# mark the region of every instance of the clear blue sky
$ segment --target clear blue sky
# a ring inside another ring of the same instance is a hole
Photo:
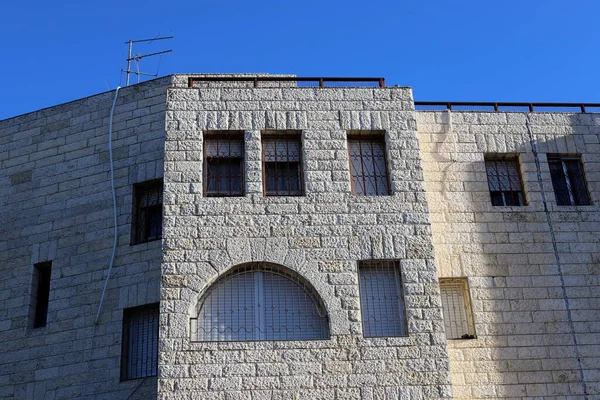
[[[251,72],[294,73],[300,76],[384,76],[388,85],[412,86],[416,100],[600,102],[600,0],[503,0],[499,1],[467,0],[359,1],[305,0],[301,2],[282,1],[172,0],[117,1],[47,0],[14,1],[5,0],[0,8],[0,22],[2,94],[1,119],[84,97],[117,87],[127,40],[154,37],[159,34],[176,36],[174,41],[137,45],[134,52],[147,53],[173,48],[173,54],[162,57],[159,75],[196,72],[215,73]],[[142,60],[141,70],[156,72],[157,59]]]

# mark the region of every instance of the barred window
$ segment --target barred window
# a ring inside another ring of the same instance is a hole
[[[136,184],[134,187],[134,206],[133,215],[132,244],[139,244],[161,239],[162,237],[162,216],[163,194],[163,180],[159,179]]]
[[[370,196],[389,195],[389,189],[387,169],[385,153],[385,143],[383,135],[368,134],[370,135],[350,135],[348,140],[350,164],[350,170],[352,177],[352,191],[353,195]]]
[[[590,205],[591,201],[588,190],[583,168],[580,157],[552,156],[548,155],[548,162],[557,205]]]
[[[447,339],[470,339],[475,338],[475,333],[472,313],[470,305],[470,299],[467,282],[466,278],[440,278],[440,288],[446,334]]]
[[[159,303],[125,309],[123,313],[123,332],[121,362],[121,380],[127,380],[153,376],[157,376],[158,362]]]
[[[191,320],[192,341],[246,341],[269,340],[316,340],[329,338],[328,318],[323,305],[315,291],[308,283],[294,273],[276,265],[264,263],[251,263],[235,269],[222,277],[208,288],[200,300],[197,317]]]
[[[204,191],[206,196],[242,196],[244,193],[244,141],[243,132],[237,131],[231,132],[215,132],[205,133],[204,140]]]
[[[485,162],[489,189],[493,206],[521,206],[525,205],[523,189],[518,161],[517,157],[509,157],[501,159],[495,156],[488,158],[487,156]]]
[[[275,137],[264,136],[262,141],[263,155],[264,187],[265,195],[286,196],[302,195],[303,188],[302,175],[301,148],[301,142],[298,134]]]
[[[359,265],[360,297],[363,331],[364,337],[380,337],[403,336],[407,335],[406,319],[400,272],[398,263],[394,261],[361,261]]]
[[[52,264],[51,260],[46,262],[36,263],[34,266],[34,272],[32,290],[31,309],[32,328],[40,328],[46,326],[49,305],[49,301],[51,277],[51,270]]]

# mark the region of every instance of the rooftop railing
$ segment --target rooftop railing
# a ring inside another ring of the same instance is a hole
[[[385,87],[385,79],[376,77],[320,77],[266,76],[251,76],[243,77],[227,76],[223,77],[215,76],[203,76],[199,77],[188,77],[188,87],[193,89],[195,83],[226,82],[236,82],[248,84],[254,87],[273,87],[273,84],[284,83],[288,83],[287,87],[343,87]]]
[[[418,111],[438,111],[442,110],[463,111],[479,111],[502,112],[560,112],[583,113],[600,113],[600,103],[547,103],[539,102],[535,103],[517,102],[443,102],[415,101],[415,109]]]

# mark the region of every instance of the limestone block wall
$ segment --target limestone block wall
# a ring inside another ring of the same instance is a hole
[[[437,279],[411,92],[406,88],[373,89],[297,88],[206,88],[171,88],[168,92],[165,153],[164,263],[162,267],[159,371],[159,397],[163,399],[201,398],[206,399],[275,399],[292,398],[335,399],[446,398],[451,396],[446,347]],[[329,315],[331,339],[317,341],[191,342],[190,324],[202,292],[223,273],[245,262],[271,262],[292,269],[311,283],[323,300]],[[357,270],[358,260],[398,259],[401,267],[409,336],[393,338],[364,338],[362,333]],[[203,134],[204,130],[241,130],[245,132],[245,196],[224,198],[203,196]],[[264,130],[301,130],[303,165],[306,194],[299,197],[265,197],[262,190],[261,135]],[[347,140],[347,130],[385,130],[392,195],[365,198],[351,195]]]
[[[159,301],[159,278],[162,255],[160,241],[130,246],[133,183],[163,176],[166,88],[171,83],[171,77],[121,89],[114,116],[113,142],[118,213],[119,237],[115,263],[98,326],[94,324],[113,243],[113,212],[109,176],[108,139],[108,123],[114,92],[109,92],[6,120],[0,121],[0,365],[0,399],[146,398],[156,394],[156,378],[119,383],[123,308]],[[34,263],[52,260],[48,319],[45,327],[33,329],[30,324],[30,306]]]
[[[416,115],[437,260],[440,277],[468,277],[476,329],[477,339],[448,341],[454,394],[457,398],[596,398],[600,395],[599,374],[600,315],[598,310],[600,249],[597,242],[600,237],[599,209],[600,193],[600,116],[594,114],[534,113],[530,115],[531,136],[526,127],[527,113],[453,112],[451,129],[448,112],[420,112]],[[484,160],[485,153],[510,153],[518,156],[528,205],[519,207],[500,207],[491,205]],[[558,206],[554,195],[546,154],[581,155],[592,203],[588,206]],[[540,178],[532,143],[537,147]]]

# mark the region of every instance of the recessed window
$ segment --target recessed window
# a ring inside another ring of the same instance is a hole
[[[192,341],[247,341],[270,340],[316,340],[329,338],[328,319],[325,309],[318,295],[310,285],[296,274],[276,265],[257,263],[237,268],[219,279],[206,290],[199,303],[197,318],[191,319]]]
[[[445,329],[447,339],[471,339],[475,338],[475,333],[467,282],[466,278],[440,278],[440,289],[443,309]]]
[[[486,156],[485,163],[489,190],[490,190],[491,201],[493,206],[521,206],[525,205],[523,189],[518,159],[514,156],[504,157],[494,156]]]
[[[293,134],[279,135],[263,134],[262,144],[263,154],[264,188],[266,196],[293,196],[302,195],[303,189],[301,150],[300,132]]]
[[[406,319],[399,264],[395,261],[361,261],[359,265],[360,297],[363,331],[364,337],[382,337],[403,336],[407,335]]]
[[[548,155],[548,162],[557,205],[590,205],[591,203],[583,168],[580,157],[561,156],[553,155]]]
[[[46,326],[49,306],[49,301],[51,277],[51,269],[52,263],[49,261],[35,264],[34,269],[31,304],[32,328],[40,328]]]
[[[204,192],[205,196],[242,196],[244,193],[244,139],[243,132],[237,131],[225,131],[213,132],[211,131],[204,134]]]
[[[125,309],[123,313],[123,334],[121,368],[121,380],[127,380],[153,376],[157,376],[158,362],[158,344],[159,322],[159,305],[157,303],[149,305]]]
[[[370,132],[366,134],[352,134],[348,136],[348,145],[350,164],[350,170],[352,178],[352,194],[359,196],[380,196],[389,194],[389,187],[386,158],[385,153],[385,142],[383,132]]]
[[[134,226],[132,230],[132,244],[138,244],[158,240],[162,238],[162,219],[163,197],[163,181],[160,179],[139,183],[134,186],[134,203],[133,220]]]

